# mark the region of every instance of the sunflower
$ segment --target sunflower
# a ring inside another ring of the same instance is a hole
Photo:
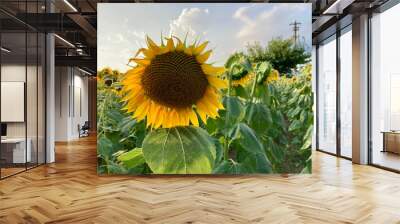
[[[243,68],[241,68],[240,71],[237,72],[232,74],[231,78],[232,80],[232,86],[238,86],[240,85],[244,87],[245,86],[251,81],[254,76],[253,73],[252,73],[247,70]]]
[[[277,70],[273,69],[272,70],[265,81],[265,84],[268,84],[274,81],[279,79],[279,72]]]
[[[220,99],[219,89],[226,87],[226,82],[218,77],[225,72],[224,67],[216,67],[206,63],[213,50],[205,50],[209,42],[197,44],[186,45],[186,40],[183,42],[177,37],[166,38],[166,45],[162,44],[158,45],[148,37],[146,37],[147,47],[139,49],[134,58],[129,60],[135,62],[136,66],[126,72],[122,84],[125,95],[122,100],[126,102],[125,108],[138,121],[146,119],[147,126],[154,128],[169,128],[177,126],[186,126],[190,124],[199,126],[198,115],[205,124],[208,117],[215,118],[218,116],[218,110],[223,108]],[[144,57],[136,58],[141,53]]]
[[[254,76],[254,74],[247,68],[246,70],[246,65],[251,63],[250,62],[246,60],[246,56],[241,52],[239,53],[235,53],[230,56],[227,60],[225,64],[225,66],[228,70],[229,71],[227,75],[229,74],[231,79],[231,85],[234,86],[246,86]],[[224,78],[228,79],[228,76]]]

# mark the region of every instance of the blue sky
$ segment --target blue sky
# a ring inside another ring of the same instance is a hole
[[[176,4],[144,3],[140,4],[124,3],[98,3],[98,69],[109,67],[125,72],[129,67],[125,65],[138,49],[145,46],[144,35],[148,35],[159,44],[161,34],[168,36],[172,34],[183,39],[188,32],[188,40],[192,41],[198,38],[210,41],[209,47],[215,50],[209,61],[221,66],[232,52],[245,50],[246,44],[257,42],[265,46],[271,39],[279,37],[286,38],[293,36],[292,27],[288,25],[296,20],[301,23],[300,36],[307,46],[311,47],[311,4],[294,4],[250,3],[240,4],[236,3],[222,4],[180,3]]]

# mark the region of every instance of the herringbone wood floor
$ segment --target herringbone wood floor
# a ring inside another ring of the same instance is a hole
[[[57,145],[57,163],[40,167],[10,178],[0,181],[0,223],[153,223],[371,223],[375,224],[400,223],[400,175],[366,166],[352,165],[349,161],[316,152],[313,157],[313,175],[297,175],[286,177],[277,175],[263,176],[209,177],[129,177],[125,176],[99,177],[96,173],[96,144],[94,138],[88,138],[81,141]]]

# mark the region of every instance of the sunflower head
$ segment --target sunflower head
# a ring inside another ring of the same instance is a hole
[[[232,72],[231,76],[232,82],[232,86],[239,86],[239,85],[243,86],[243,87],[247,85],[254,76],[254,74],[243,67],[241,67],[236,70],[237,71]]]
[[[265,84],[268,84],[279,79],[279,75],[280,76],[278,71],[274,69],[272,69],[267,78],[265,81]]]
[[[105,85],[109,87],[114,83],[119,81],[121,74],[118,70],[112,70],[112,69],[107,67],[99,71],[97,75],[98,79],[99,80],[103,81]]]
[[[122,84],[125,95],[123,99],[126,103],[125,109],[129,112],[133,113],[133,117],[138,120],[142,120],[146,118],[147,126],[154,128],[162,127],[167,128],[178,126],[186,126],[190,124],[199,126],[198,115],[205,124],[208,116],[214,118],[218,116],[218,110],[223,108],[221,103],[218,89],[225,88],[227,83],[219,78],[226,70],[222,67],[215,67],[210,64],[206,63],[213,50],[206,50],[208,42],[197,44],[186,45],[186,41],[182,42],[179,38],[166,38],[166,44],[162,44],[158,45],[148,37],[146,37],[147,47],[139,49],[134,58],[130,59],[130,62],[136,62],[135,66],[125,74]]]
[[[250,62],[242,52],[238,53],[235,53],[230,56],[225,64],[225,66],[228,70],[228,74],[226,75],[230,75],[231,82],[232,86],[246,86],[254,76],[254,75],[251,68],[251,64]],[[228,78],[227,76],[226,79]]]

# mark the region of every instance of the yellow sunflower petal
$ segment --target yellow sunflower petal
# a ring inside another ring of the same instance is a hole
[[[157,111],[158,107],[155,102],[151,102],[149,106],[147,115],[147,119],[146,123],[147,122],[146,126],[149,127],[149,126],[153,126],[154,123],[157,115]]]
[[[149,36],[146,36],[146,40],[148,48],[151,49],[156,55],[159,52],[160,48]]]
[[[133,79],[130,81],[123,81],[122,83],[124,86],[122,90],[123,90],[123,92],[135,91],[142,90],[141,83],[141,79]]]
[[[184,113],[182,109],[177,109],[175,110],[176,116],[176,122],[172,125],[175,126],[183,126],[184,124]]]
[[[156,125],[157,121],[159,118],[159,116],[162,106],[154,102],[154,109],[153,114],[154,114],[153,118],[151,122],[152,122],[152,127],[154,127]]]
[[[144,96],[140,94],[140,95],[136,97],[135,101],[127,101],[126,105],[125,103],[125,108],[127,108],[127,112],[129,113],[134,112],[136,111],[137,107],[144,103],[147,99],[146,100]]]
[[[179,125],[180,119],[179,115],[175,109],[170,110],[172,111],[171,114],[171,122],[169,123],[169,127],[174,127]]]
[[[194,46],[193,45],[189,45],[191,46],[184,48],[184,53],[191,56],[193,55]]]
[[[169,120],[169,115],[168,108],[164,107],[162,117],[163,119],[160,127],[166,128],[167,126],[168,121],[169,123],[168,118]]]
[[[206,124],[207,120],[207,117],[206,112],[205,112],[199,108],[197,108],[197,112],[199,115],[204,124]]]
[[[208,98],[203,98],[200,104],[203,104],[205,108],[207,108],[208,115],[213,118],[216,118],[218,115],[218,105],[215,101],[214,99]]]
[[[176,111],[178,119],[178,122],[173,126],[187,126],[186,122],[186,118],[185,111],[184,109],[180,109],[176,110]]]
[[[201,66],[204,73],[208,75],[212,75],[217,76],[221,75],[225,72],[225,68],[223,67],[215,67],[209,64],[202,64]]]
[[[122,101],[130,101],[131,99],[135,99],[138,95],[143,93],[143,90],[142,92],[141,87],[138,87],[137,89],[129,91],[128,87],[129,88],[131,88],[131,86],[127,86],[122,90],[126,91],[126,94],[123,98],[122,96]]]
[[[150,100],[148,100],[144,101],[141,105],[139,105],[134,113],[133,117],[135,118],[139,121],[144,119],[146,115],[150,102]]]
[[[196,60],[197,60],[199,64],[203,64],[207,61],[210,56],[212,52],[212,50],[209,50],[204,53],[196,56]]]
[[[210,84],[216,88],[218,89],[227,88],[228,85],[226,81],[214,76],[208,75],[206,76],[209,83]]]
[[[152,61],[148,59],[132,58],[128,61],[131,62],[132,62],[132,61],[139,65],[146,66],[150,64],[151,62]]]
[[[159,110],[157,114],[156,120],[154,126],[154,128],[160,128],[158,127],[162,126],[164,120],[165,114],[165,107],[160,105],[159,106]]]
[[[183,51],[185,49],[185,45],[184,44],[179,38],[175,37],[174,37],[177,41],[177,43],[175,49],[177,51]]]
[[[170,128],[172,125],[173,121],[174,122],[173,118],[174,120],[174,115],[172,111],[173,110],[167,109],[165,113],[165,115],[163,127],[166,128]]]
[[[209,42],[207,41],[205,41],[205,42],[199,45],[193,49],[193,53],[194,55],[198,55],[202,53],[200,52],[204,52],[203,51],[207,46]]]
[[[183,126],[188,126],[190,121],[190,117],[188,108],[185,108],[184,110],[182,120],[183,118]]]
[[[200,110],[204,112],[209,116],[213,118],[217,117],[218,113],[217,111],[212,109],[212,105],[211,107],[208,102],[202,99],[200,100],[196,103],[196,105]]]
[[[133,76],[141,76],[143,73],[145,69],[145,67],[141,66],[137,66],[139,67],[136,67],[132,69],[131,69],[126,72],[124,77],[123,80],[128,79]]]
[[[193,125],[198,127],[199,125],[198,119],[196,113],[191,109],[190,108],[189,115],[189,119],[190,121]]]
[[[173,125],[174,126],[183,126],[184,120],[183,116],[184,117],[182,110],[177,110],[179,109],[173,111],[176,111],[174,112],[176,117],[176,119]]]
[[[134,57],[136,58],[141,52],[145,57],[145,58],[150,60],[155,56],[154,52],[150,49],[142,48],[140,48],[137,52]]]
[[[224,109],[224,107],[222,103],[221,104],[220,96],[216,93],[215,92],[212,88],[208,88],[206,91],[206,98],[218,109]]]
[[[173,39],[171,38],[167,38],[167,43],[166,48],[168,52],[173,51],[175,47],[174,44]]]

